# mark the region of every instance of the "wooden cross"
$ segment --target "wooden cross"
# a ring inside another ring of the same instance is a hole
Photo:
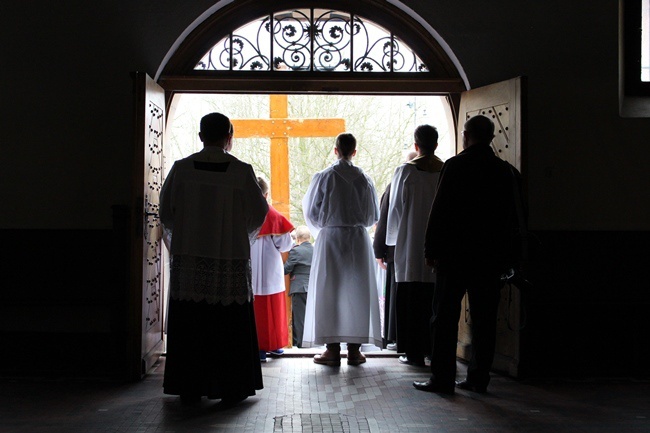
[[[273,207],[290,220],[290,197],[288,141],[290,137],[333,137],[345,131],[345,120],[338,118],[306,119],[288,119],[287,95],[270,95],[270,119],[232,119],[235,138],[269,137],[271,141],[270,155],[271,171],[270,187]]]
[[[335,118],[307,119],[288,119],[288,112],[287,95],[270,95],[270,119],[231,119],[234,129],[234,137],[239,138],[267,137],[271,139],[270,158],[271,173],[270,186],[273,207],[290,220],[290,204],[289,160],[288,143],[290,137],[333,137],[345,131],[345,119]],[[292,318],[291,302],[289,294],[289,277],[288,274],[285,278],[286,294],[286,306],[289,335],[289,348],[292,343],[292,329],[290,325]],[[288,253],[283,253],[283,261],[287,260]]]

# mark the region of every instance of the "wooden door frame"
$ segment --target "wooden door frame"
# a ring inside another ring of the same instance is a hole
[[[339,77],[324,73],[317,76],[298,72],[290,73],[291,77],[275,77],[270,74],[241,72],[228,75],[222,74],[215,74],[203,77],[195,76],[161,76],[158,82],[171,96],[176,93],[228,93],[251,94],[316,94],[327,95],[340,94],[363,95],[401,95],[405,94],[449,96],[454,95],[452,99],[458,102],[460,94],[467,89],[461,79],[439,79],[423,77],[408,73],[404,73],[400,76],[384,77],[369,76],[362,75],[358,77]]]

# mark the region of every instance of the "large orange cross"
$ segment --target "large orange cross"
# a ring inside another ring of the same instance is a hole
[[[235,138],[269,137],[271,141],[270,158],[271,170],[270,189],[272,193],[272,205],[282,214],[290,220],[290,194],[288,141],[290,137],[333,137],[345,131],[345,119],[333,118],[309,119],[288,119],[288,112],[287,95],[270,95],[270,119],[232,119]],[[291,320],[292,316],[291,300],[289,296],[289,277],[288,274],[285,278],[286,294],[286,307],[289,335],[289,347],[291,346],[292,336]],[[283,261],[287,260],[288,253],[283,253]]]
[[[287,95],[270,95],[270,119],[232,119],[235,138],[269,137],[271,141],[270,155],[271,171],[270,187],[272,198],[272,205],[285,217],[290,218],[290,197],[288,141],[290,137],[333,137],[345,131],[345,119],[335,118],[309,119],[288,119],[288,112]]]

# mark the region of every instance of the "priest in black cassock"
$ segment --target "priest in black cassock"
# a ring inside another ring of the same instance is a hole
[[[167,353],[163,387],[166,394],[179,395],[184,403],[197,403],[203,395],[210,399],[221,399],[221,405],[229,406],[243,400],[263,387],[253,306],[253,294],[251,285],[250,244],[255,239],[268,211],[268,205],[260,190],[252,167],[228,153],[232,146],[233,129],[230,120],[222,114],[212,112],[201,119],[199,136],[205,147],[201,151],[175,162],[161,189],[160,216],[171,257]]]

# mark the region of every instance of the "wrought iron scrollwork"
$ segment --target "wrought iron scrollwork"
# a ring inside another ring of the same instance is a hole
[[[282,13],[274,15],[273,24],[272,38],[274,57],[274,70],[309,70],[311,67],[311,34],[312,30],[310,16],[305,14],[304,11],[297,10],[290,12]]]
[[[313,57],[316,70],[327,71],[346,71],[350,70],[351,49],[353,33],[350,24],[350,15],[334,11],[326,11],[314,19],[314,35],[313,39],[314,53]]]
[[[347,12],[317,9],[296,9],[276,13],[251,22],[233,32],[214,46],[196,65],[196,70],[307,71],[396,72],[427,72],[428,68],[412,50],[391,33],[372,22]]]

